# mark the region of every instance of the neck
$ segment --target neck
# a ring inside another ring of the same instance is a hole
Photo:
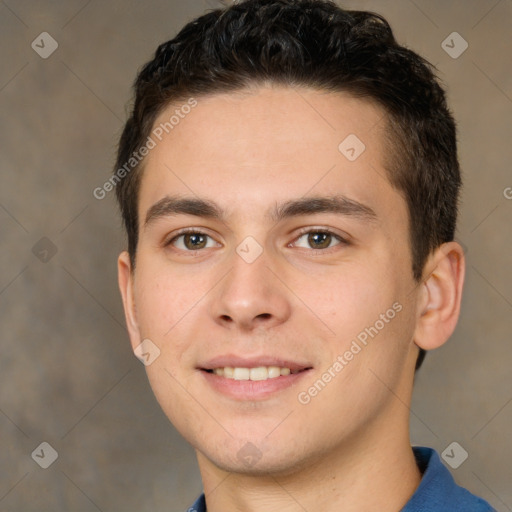
[[[402,428],[396,428],[386,432],[381,423],[366,427],[363,433],[346,440],[336,450],[316,456],[296,470],[285,474],[250,475],[241,473],[229,473],[220,469],[198,452],[198,458],[206,497],[208,512],[221,512],[227,510],[235,512],[293,512],[312,510],[354,512],[364,510],[378,510],[382,512],[394,512],[404,507],[422,480],[409,442],[408,421],[401,410]],[[389,412],[396,416],[397,410]]]

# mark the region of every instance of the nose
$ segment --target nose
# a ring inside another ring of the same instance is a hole
[[[237,253],[233,250],[233,255],[230,259],[231,269],[216,289],[212,307],[212,311],[215,321],[225,327],[242,331],[249,332],[259,328],[270,328],[280,325],[288,319],[291,313],[291,305],[287,293],[287,289],[277,277],[278,273],[271,269],[272,263],[264,251],[256,260],[250,263],[246,261]]]

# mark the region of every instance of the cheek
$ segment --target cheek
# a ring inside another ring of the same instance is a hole
[[[174,276],[163,271],[156,271],[157,266],[145,264],[146,271],[142,271],[138,277],[140,286],[136,286],[135,295],[137,319],[142,337],[151,339],[159,348],[161,352],[161,359],[170,370],[178,367],[189,344],[188,339],[182,332],[184,326],[188,325],[193,315],[205,292],[194,280],[188,279],[184,275]]]
[[[406,356],[407,346],[411,340],[414,327],[414,309],[410,305],[411,298],[407,295],[412,285],[392,263],[386,260],[386,254],[382,251],[379,259],[370,257],[367,261],[353,262],[345,268],[330,269],[329,275],[311,274],[306,284],[298,281],[293,289],[309,308],[313,322],[322,328],[327,335],[320,340],[324,356],[323,363],[327,370],[341,356],[348,355],[343,360],[343,370],[344,378],[337,379],[338,385],[351,388],[352,383],[371,389],[376,384],[375,377],[367,368],[372,368],[378,374],[389,375],[392,381],[397,379]]]
[[[200,300],[204,293],[198,280],[184,273],[172,273],[163,266],[153,262],[147,263],[141,262],[140,266],[142,270],[137,277],[135,296],[139,324],[145,332],[151,333],[159,337],[169,332],[184,316],[188,314]]]
[[[189,418],[198,422],[201,416],[187,402],[191,363],[190,350],[190,336],[183,334],[193,327],[195,310],[205,292],[190,284],[190,280],[183,275],[172,275],[164,266],[146,261],[139,265],[138,285],[135,290],[135,297],[137,308],[137,317],[142,337],[150,339],[160,350],[159,357],[145,368],[149,382],[157,400],[173,424],[179,427],[182,432],[190,430]],[[185,417],[178,411],[189,410]]]
[[[379,315],[391,307],[396,298],[397,290],[391,280],[384,282],[382,271],[378,273],[379,264],[367,265],[353,263],[329,269],[328,273],[309,273],[308,280],[300,279],[292,286],[297,296],[301,299],[316,321],[321,320],[328,326],[332,334],[342,343],[378,319]]]

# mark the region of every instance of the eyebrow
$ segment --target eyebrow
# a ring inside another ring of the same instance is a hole
[[[271,215],[273,221],[278,222],[286,218],[304,215],[308,215],[320,213],[332,213],[342,215],[355,217],[362,220],[373,221],[377,221],[377,215],[371,207],[352,199],[338,195],[325,197],[311,197],[301,198],[297,200],[291,200],[276,206]]]
[[[225,217],[224,211],[212,201],[205,199],[170,196],[166,196],[151,206],[147,212],[144,225],[147,226],[158,219],[169,216],[183,214],[219,220],[223,220]]]
[[[325,197],[321,196],[308,197],[287,201],[277,205],[266,215],[272,221],[277,223],[287,218],[323,213],[332,213],[356,218],[372,222],[377,221],[377,215],[371,207],[352,199],[339,195]],[[166,196],[154,204],[148,209],[145,219],[144,226],[146,227],[160,218],[182,214],[196,216],[214,220],[225,221],[227,217],[226,212],[214,202],[208,199],[173,196]]]

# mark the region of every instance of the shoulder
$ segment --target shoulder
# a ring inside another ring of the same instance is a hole
[[[187,508],[187,512],[207,512],[206,510],[206,506],[204,494],[201,494],[194,504],[188,509]]]
[[[413,447],[414,454],[419,468],[423,475],[420,485],[414,494],[401,512],[496,512],[485,500],[456,484],[449,470],[445,467],[436,451],[426,447]]]

